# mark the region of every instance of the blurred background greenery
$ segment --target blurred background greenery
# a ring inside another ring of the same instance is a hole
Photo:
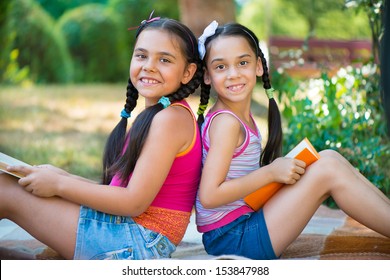
[[[0,150],[33,164],[49,162],[83,176],[98,179],[100,175],[102,149],[107,135],[119,119],[118,115],[124,103],[124,95],[135,32],[126,29],[136,26],[155,9],[155,16],[174,18],[186,23],[198,37],[206,25],[215,18],[219,23],[237,21],[251,28],[263,42],[266,49],[270,38],[285,37],[302,40],[302,46],[292,52],[288,51],[287,59],[305,65],[304,56],[308,49],[310,39],[351,41],[360,40],[369,42],[371,46],[370,58],[357,64],[341,65],[331,71],[320,64],[316,64],[316,75],[298,76],[284,66],[273,67],[273,59],[269,57],[270,71],[274,87],[278,90],[278,99],[283,116],[283,124],[285,132],[284,151],[288,150],[305,136],[309,137],[317,149],[337,149],[358,169],[390,197],[390,143],[380,93],[380,40],[384,27],[382,23],[384,0],[329,0],[325,1],[305,0],[163,0],[1,0],[0,5]],[[266,116],[267,104],[260,84],[254,95],[253,110],[262,128]],[[196,110],[196,96],[191,103]]]

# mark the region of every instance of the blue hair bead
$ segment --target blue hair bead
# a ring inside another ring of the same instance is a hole
[[[159,103],[163,105],[163,108],[167,108],[171,103],[169,99],[170,98],[168,98],[164,96],[160,98],[158,102]]]
[[[128,113],[124,108],[121,112],[120,116],[123,118],[130,118],[131,114],[129,113]]]

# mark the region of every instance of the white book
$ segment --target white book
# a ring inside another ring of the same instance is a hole
[[[18,178],[20,178],[24,177],[24,175],[20,173],[16,172],[11,172],[7,170],[7,167],[10,166],[32,166],[28,164],[12,157],[0,152],[0,171],[2,171]]]

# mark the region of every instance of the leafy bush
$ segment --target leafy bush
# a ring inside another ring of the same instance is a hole
[[[57,27],[64,34],[75,65],[75,82],[107,82],[126,81],[128,74],[129,55],[124,52],[126,48],[125,37],[126,31],[120,30],[118,21],[115,14],[103,5],[99,4],[88,4],[71,10],[67,12],[59,19]]]
[[[22,85],[27,86],[32,83],[29,79],[29,68],[30,67],[26,66],[21,69],[20,68],[17,61],[19,54],[19,53],[18,49],[13,49],[9,54],[9,58],[2,74],[2,76],[0,76],[0,81],[2,84],[9,85]]]
[[[109,0],[54,0],[56,1],[50,0],[36,0],[52,17],[56,19],[58,18],[64,13],[68,10],[70,10],[79,6],[82,5],[90,3],[96,3],[107,4],[105,3]]]
[[[62,34],[53,29],[54,21],[35,1],[29,0],[11,1],[9,8],[9,14],[7,22],[8,33],[15,33],[11,48],[19,50],[19,55],[17,58],[17,63],[22,68],[26,66],[30,69],[32,80],[36,82],[61,83],[65,83],[72,80],[72,66],[69,54],[66,47]]]
[[[280,92],[283,116],[286,122],[284,142],[286,151],[290,149],[306,135],[318,150],[329,149],[336,149],[342,154],[365,176],[388,196],[390,196],[390,141],[387,134],[383,108],[380,103],[379,75],[375,65],[368,64],[361,67],[349,67],[340,69],[333,78],[323,73],[321,78],[299,83],[283,73],[273,72],[273,84]],[[334,206],[333,200],[329,200],[328,205]]]
[[[0,45],[2,49],[0,53],[0,82],[2,82],[4,74],[5,69],[7,66],[9,62],[9,57],[8,53],[10,52],[11,48],[12,34],[8,31],[11,30],[7,27],[8,23],[7,18],[10,4],[11,0],[5,0],[0,2]]]

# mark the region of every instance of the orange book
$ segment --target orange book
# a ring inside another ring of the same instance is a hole
[[[260,209],[283,185],[282,183],[273,182],[259,189],[245,197],[244,200],[252,209],[256,211]],[[290,151],[285,157],[290,158],[295,158],[304,161],[307,167],[321,157],[306,137],[301,142]]]
[[[0,152],[0,171],[2,171],[18,178],[20,178],[24,177],[24,175],[20,173],[16,172],[11,172],[7,170],[7,166],[31,166],[31,165],[16,159],[5,154]]]

